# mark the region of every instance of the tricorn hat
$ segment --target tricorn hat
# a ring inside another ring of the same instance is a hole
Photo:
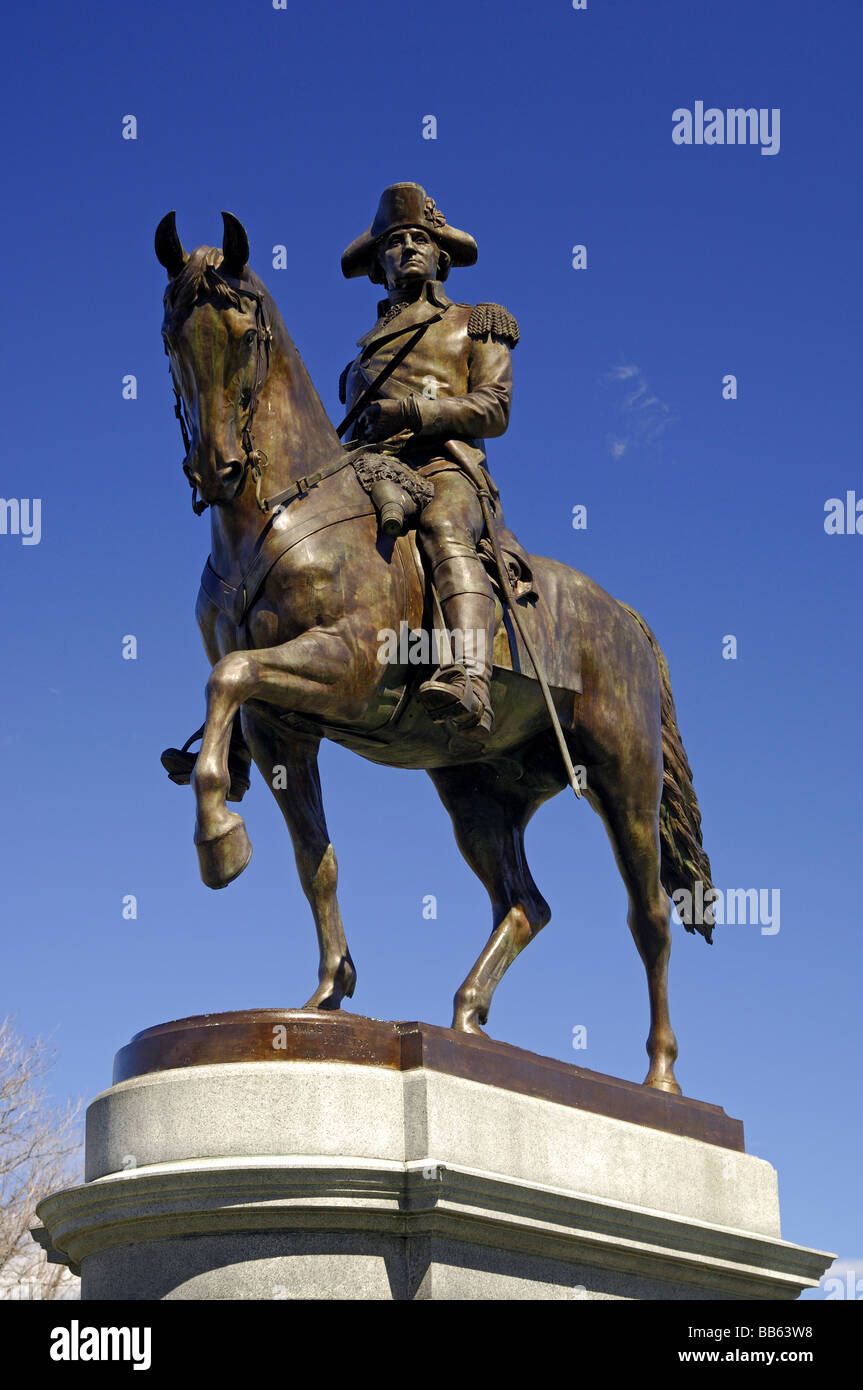
[[[449,225],[445,217],[419,184],[406,182],[393,185],[385,189],[381,197],[375,218],[370,227],[347,247],[341,258],[342,271],[347,279],[367,274],[374,283],[382,283],[382,278],[376,264],[375,250],[379,240],[393,230],[404,227],[418,227],[426,230],[446,255],[438,269],[438,278],[444,280],[451,266],[469,266],[477,261],[477,245],[470,235]]]

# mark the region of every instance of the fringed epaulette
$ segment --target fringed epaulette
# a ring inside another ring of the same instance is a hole
[[[471,337],[481,338],[490,333],[495,337],[500,338],[512,349],[518,343],[520,335],[517,321],[503,306],[493,303],[482,303],[473,307],[468,323],[468,332]]]

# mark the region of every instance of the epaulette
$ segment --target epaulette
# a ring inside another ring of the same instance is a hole
[[[510,348],[514,348],[520,337],[519,328],[516,320],[503,306],[493,303],[482,303],[473,307],[468,323],[468,332],[471,337],[481,338],[490,333],[495,337],[503,339]]]

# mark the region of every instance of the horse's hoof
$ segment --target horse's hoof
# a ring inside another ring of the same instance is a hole
[[[252,853],[252,849],[243,821],[238,818],[238,822],[221,836],[196,844],[201,877],[205,885],[213,889],[224,888],[240,875],[249,863]]]
[[[668,1094],[679,1095],[683,1094],[681,1088],[677,1082],[673,1077],[660,1077],[652,1078],[648,1075],[644,1083],[647,1086],[664,1092]]]
[[[349,956],[341,962],[337,970],[320,983],[315,992],[303,1007],[305,1009],[315,1009],[333,1012],[339,1010],[343,999],[352,997],[357,979],[357,973]]]
[[[331,994],[316,991],[306,1003],[301,1006],[302,1011],[314,1010],[331,1014],[341,1013],[341,1001],[336,1001]]]
[[[453,1031],[464,1033],[475,1036],[485,1037],[489,1036],[481,1026],[477,1017],[474,1013],[473,1015],[456,1016],[453,1020],[452,1027]]]

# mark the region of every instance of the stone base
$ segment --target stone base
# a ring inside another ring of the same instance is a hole
[[[88,1109],[86,1182],[43,1200],[36,1237],[56,1259],[81,1273],[83,1299],[793,1299],[817,1282],[834,1257],[781,1241],[776,1173],[769,1164],[742,1151],[742,1127],[716,1107],[658,1093],[501,1044],[419,1024],[384,1024],[354,1016],[265,1010],[182,1021],[144,1032],[117,1056],[116,1083]]]

